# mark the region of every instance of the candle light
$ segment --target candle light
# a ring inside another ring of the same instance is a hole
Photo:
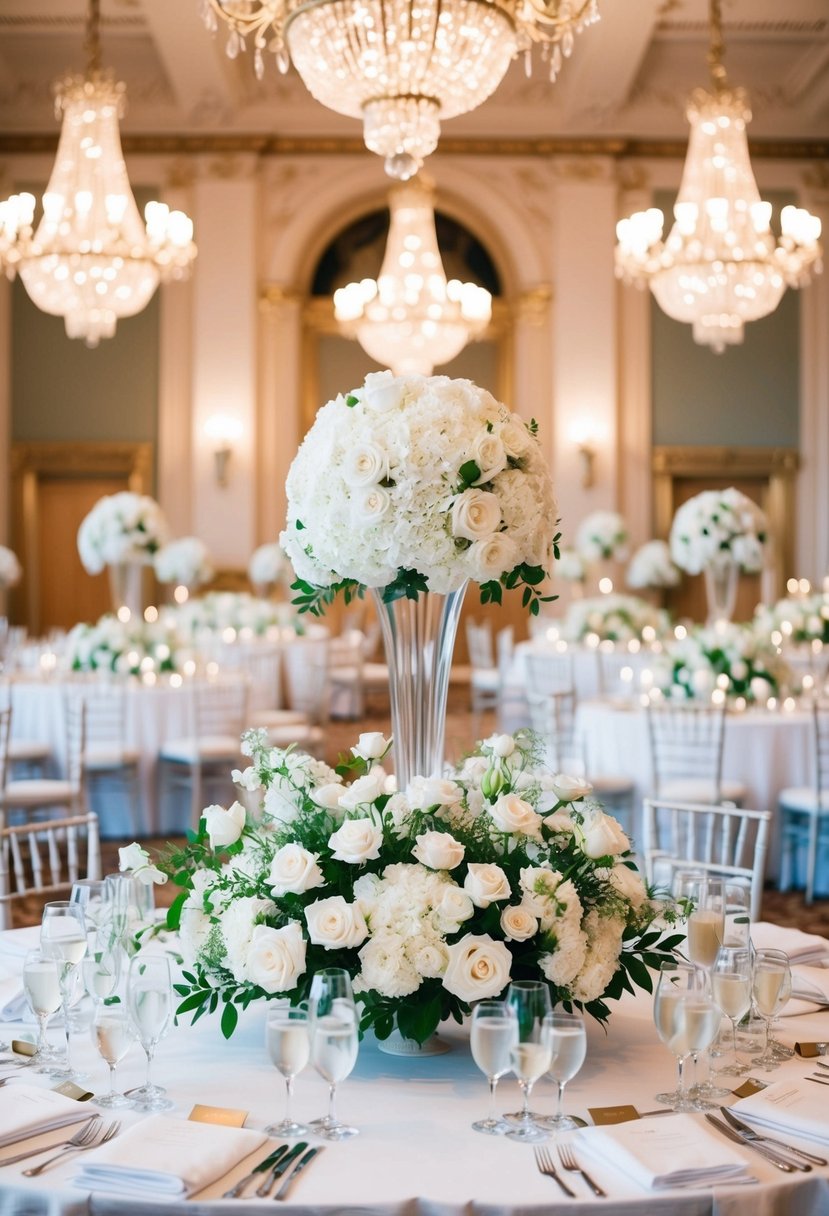
[[[810,580],[806,578],[800,578],[798,585],[798,589],[803,596],[809,595],[811,588]]]
[[[790,712],[794,711],[796,707],[796,703],[794,698],[788,695],[784,700],[782,706],[784,712]]]
[[[185,585],[181,584],[176,586],[173,593],[176,604],[185,604],[189,598],[189,590]]]
[[[130,609],[125,605],[121,605],[117,611],[117,618],[121,623],[125,624],[129,622],[131,618],[131,614]]]
[[[738,696],[734,702],[734,706],[736,710],[741,711],[745,710],[746,706],[746,699],[742,696]]]
[[[157,677],[155,671],[149,670],[145,670],[142,674],[141,678],[143,683],[148,686],[154,686],[157,681]]]
[[[608,577],[603,577],[599,579],[598,586],[599,592],[604,595],[610,595],[613,591],[613,581]]]
[[[766,708],[770,711],[776,710],[777,706],[777,700],[775,696],[770,696],[766,703]]]
[[[194,676],[196,672],[196,662],[192,659],[187,659],[183,665],[183,674],[188,677]]]
[[[215,661],[209,661],[206,666],[206,674],[209,679],[215,679],[219,671],[219,664]]]
[[[687,636],[687,630],[684,625],[678,624],[674,629],[674,635],[677,640],[684,640]]]
[[[623,666],[620,670],[619,676],[622,683],[627,686],[632,684],[634,673],[632,667],[628,666]]]
[[[237,637],[237,632],[231,625],[222,630],[222,640],[226,643],[233,643]]]
[[[640,674],[640,686],[644,689],[649,689],[653,686],[654,676],[652,671],[648,668],[643,668]]]
[[[179,673],[174,673],[170,675],[169,683],[172,688],[180,688],[183,682],[182,677]]]
[[[726,699],[726,691],[721,687],[716,687],[712,692],[711,697],[712,703],[716,705],[723,705]]]
[[[568,645],[566,641],[560,638],[555,644],[555,648],[556,652],[561,654],[566,653],[568,649]]]
[[[559,630],[555,626],[551,626],[546,629],[546,634],[545,634],[547,641],[553,643],[557,641],[559,637]]]
[[[158,620],[159,614],[157,607],[150,605],[144,611],[144,621],[151,624]]]
[[[641,650],[641,644],[639,639],[633,638],[628,643],[627,648],[629,653],[636,654]]]
[[[798,578],[790,577],[787,581],[786,586],[788,594],[794,595],[797,594],[799,587]]]

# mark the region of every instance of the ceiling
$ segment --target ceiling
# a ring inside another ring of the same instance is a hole
[[[547,82],[541,63],[530,80],[516,62],[492,98],[476,111],[446,123],[446,138],[608,138],[684,140],[688,132],[682,101],[694,86],[707,84],[707,0],[600,0],[602,21],[581,35],[556,84]],[[198,12],[199,0],[101,0],[103,59],[127,85],[128,108],[122,131],[131,135],[207,134],[345,138],[360,136],[357,122],[334,114],[312,100],[294,71],[282,77],[271,59],[261,84],[254,77],[250,54],[232,62],[225,57],[223,31],[213,38],[205,29]],[[749,89],[754,117],[750,130],[753,140],[797,141],[829,139],[829,0],[722,0],[729,81]],[[0,138],[19,146],[21,137],[58,134],[51,101],[51,83],[65,72],[83,70],[84,0],[0,0]]]

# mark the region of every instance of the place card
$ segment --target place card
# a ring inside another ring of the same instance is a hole
[[[235,1109],[196,1104],[192,1109],[187,1120],[233,1127],[243,1127],[249,1112]]]
[[[11,1049],[15,1054],[24,1055],[30,1057],[35,1055],[37,1051],[36,1044],[27,1040],[13,1039],[11,1042]]]
[[[93,1093],[82,1088],[70,1080],[68,1080],[53,1088],[54,1092],[59,1093],[78,1102],[86,1102],[94,1097]]]
[[[633,1105],[619,1105],[615,1106],[592,1108],[588,1108],[588,1112],[596,1126],[616,1124],[639,1119],[640,1115]]]
[[[768,1087],[765,1083],[759,1083],[751,1079],[747,1079],[737,1088],[732,1091],[736,1097],[741,1098],[749,1097]]]
[[[806,1042],[802,1043],[795,1043],[794,1048],[795,1052],[803,1058],[812,1058],[825,1055],[829,1052],[829,1043],[823,1042]]]

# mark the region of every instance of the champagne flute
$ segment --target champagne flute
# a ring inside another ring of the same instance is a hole
[[[551,1062],[547,1074],[557,1083],[557,1106],[555,1115],[535,1120],[539,1125],[555,1132],[573,1129],[581,1126],[577,1120],[564,1114],[562,1108],[565,1084],[580,1071],[586,1056],[586,1031],[582,1014],[575,1012],[553,1011],[552,1019]]]
[[[129,1013],[126,1008],[119,1003],[108,1004],[103,1000],[96,1003],[92,1026],[92,1038],[98,1052],[109,1067],[109,1090],[107,1094],[95,1099],[96,1105],[107,1108],[114,1108],[131,1105],[130,1099],[115,1089],[117,1066],[126,1054],[135,1037]]]
[[[722,881],[704,876],[687,884],[685,893],[693,905],[687,921],[688,957],[697,966],[709,970],[713,967],[719,949],[723,942],[725,924],[724,885]]]
[[[747,1066],[740,1063],[737,1056],[736,1035],[736,1025],[751,1008],[752,976],[751,952],[743,947],[722,946],[719,951],[712,971],[712,988],[714,1000],[731,1022],[733,1062],[717,1070],[719,1074],[729,1076],[743,1076],[749,1071]]]
[[[764,1048],[760,1056],[752,1058],[752,1062],[767,1071],[777,1066],[780,1061],[770,1041],[771,1024],[790,998],[792,989],[792,980],[789,958],[783,951],[772,949],[757,950],[754,959],[752,993],[754,1007],[765,1024]]]
[[[131,1106],[142,1111],[159,1111],[172,1108],[174,1104],[165,1097],[165,1090],[152,1082],[152,1064],[156,1046],[169,1030],[172,1016],[172,982],[168,957],[161,955],[143,956],[138,954],[130,962],[127,985],[127,1006],[139,1039],[147,1057],[146,1083],[131,1094]]]
[[[687,964],[666,962],[662,965],[654,1001],[654,1020],[659,1037],[677,1059],[677,1090],[673,1093],[656,1094],[657,1101],[681,1112],[699,1110],[699,1105],[690,1095],[684,1084],[684,1063],[690,1055],[707,1049],[718,1031],[721,1013],[709,995],[705,973]]]
[[[292,1007],[288,1001],[273,1001],[268,1004],[266,1024],[266,1045],[271,1062],[285,1079],[286,1091],[285,1113],[282,1120],[265,1128],[266,1135],[277,1137],[295,1137],[307,1133],[308,1128],[292,1119],[291,1108],[294,1078],[307,1066],[310,1055],[310,1032],[307,1006],[303,1004]]]
[[[527,1143],[537,1142],[547,1138],[548,1133],[535,1122],[535,1117],[529,1108],[529,1099],[535,1081],[548,1070],[551,1058],[552,1020],[549,989],[546,984],[538,981],[516,981],[508,987],[506,1002],[514,1011],[518,1027],[518,1037],[511,1049],[511,1064],[523,1096],[522,1111],[516,1115],[507,1115],[508,1121],[517,1123],[506,1134],[508,1138]]]
[[[509,1125],[496,1115],[495,1102],[498,1080],[511,1069],[511,1052],[518,1039],[518,1027],[514,1010],[505,1002],[494,1000],[482,1000],[473,1009],[470,1042],[472,1056],[477,1066],[488,1079],[490,1094],[489,1116],[472,1123],[473,1129],[484,1134],[496,1135],[505,1134],[509,1129]]]
[[[61,1007],[60,973],[57,960],[40,949],[27,952],[23,969],[23,982],[25,994],[38,1023],[38,1038],[33,1062],[36,1072],[50,1072],[49,1062],[55,1059],[55,1051],[46,1038],[46,1029],[49,1017]]]
[[[44,954],[57,962],[58,969],[66,1045],[66,1066],[57,1066],[52,1070],[52,1075],[59,1078],[70,1079],[75,1075],[71,1060],[70,1041],[70,1009],[75,976],[79,965],[87,950],[87,937],[83,911],[79,904],[68,901],[55,901],[45,904],[41,926],[41,949]]]
[[[356,1062],[358,1051],[358,1025],[356,1007],[341,997],[332,999],[329,1012],[321,1012],[322,1004],[318,1005],[316,1014],[311,1025],[311,1054],[312,1062],[318,1073],[329,1083],[329,1105],[327,1115],[312,1124],[317,1135],[330,1140],[343,1140],[359,1134],[358,1128],[341,1123],[336,1114],[336,1086],[349,1076]]]

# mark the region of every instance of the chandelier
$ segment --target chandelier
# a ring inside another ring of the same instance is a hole
[[[335,317],[345,335],[356,338],[369,356],[382,365],[390,367],[395,374],[431,374],[434,366],[447,363],[488,325],[491,315],[491,296],[487,290],[472,283],[446,279],[437,243],[432,186],[419,177],[393,187],[390,193],[390,229],[379,278],[353,282],[334,292]]]
[[[44,312],[63,317],[68,338],[82,338],[90,348],[114,334],[118,317],[135,315],[145,307],[160,281],[186,277],[196,253],[192,222],[181,211],[172,211],[162,202],[148,202],[143,225],[130,186],[121,148],[118,119],[123,115],[125,86],[100,69],[99,0],[88,0],[86,43],[88,62],[86,75],[70,76],[56,84],[56,114],[63,122],[56,159],[42,202],[43,214],[34,230],[36,199],[29,193],[16,194],[0,204],[0,264],[10,279],[18,272],[32,301]]]
[[[512,59],[523,51],[529,72],[533,45],[540,44],[552,81],[572,49],[575,34],[598,19],[598,0],[200,0],[206,26],[215,33],[220,19],[229,27],[226,53],[234,59],[253,38],[255,72],[262,78],[265,50],[274,51],[279,69],[286,73],[291,60],[314,99],[335,112],[363,119],[365,146],[385,158],[386,172],[403,180],[413,176],[438,143],[441,121],[476,109],[496,90]]]
[[[752,116],[744,89],[728,87],[722,61],[723,51],[720,0],[711,0],[711,45],[708,57],[713,83],[712,91],[694,90],[686,112],[691,128],[688,149],[671,232],[663,242],[663,213],[655,208],[635,213],[617,225],[616,272],[621,279],[641,287],[648,285],[663,311],[675,320],[692,324],[694,340],[718,352],[743,340],[744,324],[772,313],[787,287],[800,287],[820,270],[820,220],[801,207],[785,206],[780,213],[781,237],[776,239],[770,228],[771,204],[761,200],[751,166],[745,129]]]

